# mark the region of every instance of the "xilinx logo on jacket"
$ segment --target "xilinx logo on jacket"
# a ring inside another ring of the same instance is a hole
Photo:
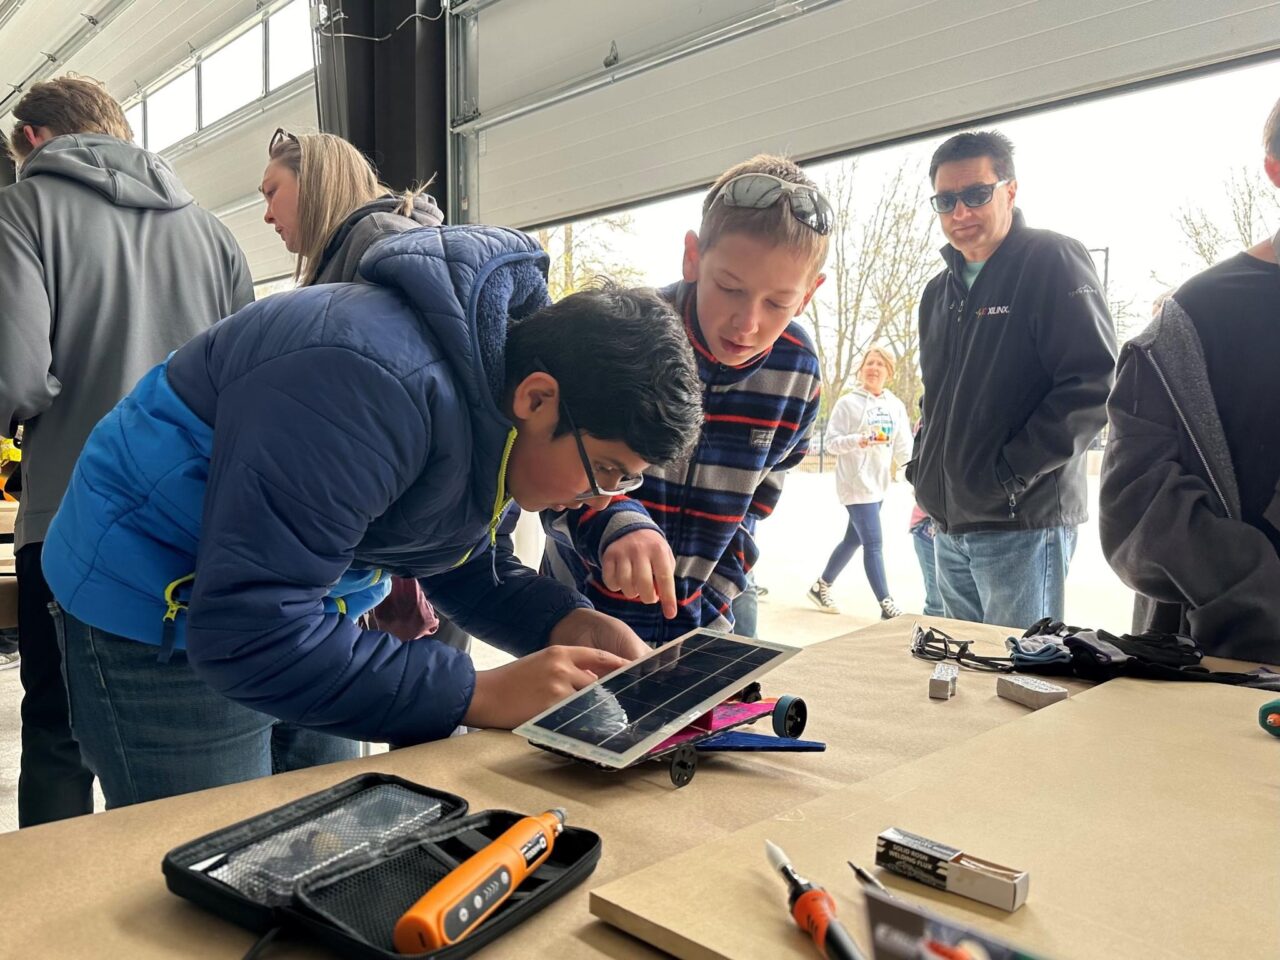
[[[986,306],[981,308],[976,312],[976,316],[980,318],[988,316],[993,316],[1008,315],[1010,312],[1010,305],[1001,305],[999,306]]]

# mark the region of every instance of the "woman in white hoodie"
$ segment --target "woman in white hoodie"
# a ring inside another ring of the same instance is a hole
[[[857,374],[860,387],[838,399],[828,421],[824,447],[837,456],[836,475],[837,494],[850,515],[843,539],[833,551],[823,573],[808,591],[808,598],[824,612],[839,613],[829,589],[859,548],[863,548],[865,573],[881,609],[881,617],[886,619],[903,613],[890,595],[884,571],[880,510],[890,479],[891,466],[900,467],[908,461],[912,446],[910,421],[904,405],[885,385],[894,375],[895,360],[887,350],[873,346],[867,350]]]

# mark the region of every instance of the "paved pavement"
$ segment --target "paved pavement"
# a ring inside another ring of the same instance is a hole
[[[760,606],[760,634],[764,638],[804,645],[826,639],[875,622],[880,614],[857,556],[837,583],[834,593],[843,613],[836,615],[821,613],[804,597],[807,589],[821,571],[832,548],[842,535],[847,515],[835,498],[833,473],[799,473],[788,477],[785,493],[774,516],[760,526],[758,538],[762,556],[757,568],[758,582],[770,590]],[[1129,624],[1131,595],[1102,560],[1095,520],[1083,526],[1068,582],[1067,621],[1125,633]],[[910,486],[896,483],[888,494],[882,512],[887,577],[895,599],[907,611],[922,609],[923,586],[907,526],[912,504]],[[20,684],[17,670],[0,671],[0,832],[16,828],[16,788],[18,761]],[[509,656],[479,643],[473,653],[478,667],[485,669],[507,661]],[[1097,477],[1090,477],[1092,502],[1096,505]]]

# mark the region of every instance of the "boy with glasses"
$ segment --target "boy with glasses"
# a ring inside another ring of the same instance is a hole
[[[1010,141],[995,131],[958,134],[935,150],[929,172],[936,194],[930,200],[949,243],[941,252],[947,266],[925,287],[920,306],[920,354],[924,391],[924,422],[907,475],[915,487],[918,503],[934,521],[937,582],[947,617],[1022,628],[1044,617],[1063,619],[1065,581],[1079,523],[1087,519],[1085,451],[1105,422],[1105,402],[1112,380],[1117,341],[1103,291],[1086,248],[1075,239],[1027,227],[1015,203],[1017,189]]]
[[[796,321],[820,284],[834,215],[825,198],[797,165],[783,158],[761,155],[725,171],[704,198],[700,230],[685,235],[682,282],[660,291],[682,316],[704,389],[702,431],[691,457],[646,470],[642,478],[600,474],[579,500],[601,493],[612,498],[605,508],[543,513],[549,537],[545,565],[557,578],[582,590],[596,608],[621,618],[653,646],[700,626],[755,635],[755,606],[750,573],[759,553],[753,539],[754,525],[773,511],[781,492],[782,474],[803,460],[819,404],[820,368],[808,335]]]
[[[91,434],[46,542],[42,563],[56,599],[73,727],[110,808],[262,776],[355,754],[352,739],[408,744],[446,737],[459,725],[512,728],[647,649],[627,625],[595,611],[574,590],[522,566],[499,533],[511,502],[532,511],[571,505],[578,494],[681,456],[700,425],[699,383],[680,319],[654,291],[610,288],[580,292],[550,305],[545,286],[546,256],[533,239],[512,230],[478,227],[423,227],[383,239],[361,258],[361,283],[323,284],[278,294],[233,315],[153,368]],[[388,575],[417,578],[429,600],[463,630],[520,658],[493,670],[477,670],[467,653],[424,636],[405,643],[381,629],[361,629],[358,618],[386,596]],[[302,752],[281,727],[329,736]],[[583,502],[599,509],[608,503],[592,493]]]

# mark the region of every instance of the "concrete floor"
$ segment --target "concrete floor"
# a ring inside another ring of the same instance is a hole
[[[842,534],[847,514],[835,499],[833,473],[820,474],[798,473],[788,478],[785,494],[774,516],[760,526],[758,540],[762,552],[756,578],[769,592],[760,605],[760,635],[768,639],[805,646],[875,622],[879,612],[857,556],[835,586],[835,596],[843,613],[836,615],[821,613],[805,597],[805,592],[822,569],[831,550]],[[1068,582],[1067,620],[1080,625],[1102,626],[1114,632],[1128,631],[1132,595],[1116,578],[1102,558],[1095,520],[1082,527]],[[910,487],[900,483],[891,488],[883,508],[886,569],[891,591],[905,611],[922,609],[923,587],[907,526],[912,504]],[[19,701],[22,693],[17,669],[0,671],[0,832],[16,829],[16,788],[19,754]],[[484,644],[477,644],[473,657],[481,670],[497,666],[511,658]],[[1097,477],[1090,477],[1091,504],[1097,502]]]

